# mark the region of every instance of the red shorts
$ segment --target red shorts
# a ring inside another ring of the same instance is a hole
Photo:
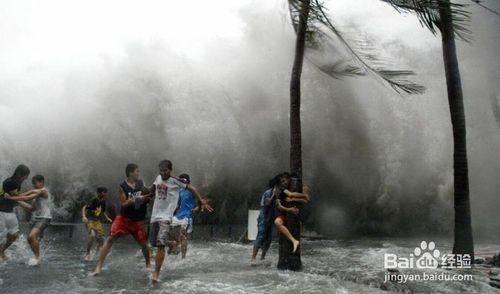
[[[285,226],[286,224],[286,218],[284,214],[279,213],[276,218],[276,219],[280,219],[283,223]]]
[[[111,231],[110,235],[112,236],[124,234],[131,234],[137,242],[141,244],[141,245],[146,244],[147,240],[147,235],[145,229],[144,221],[133,221],[119,214],[114,220],[111,227]]]

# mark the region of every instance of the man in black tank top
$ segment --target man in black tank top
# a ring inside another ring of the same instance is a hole
[[[140,246],[146,263],[146,267],[150,269],[150,257],[149,248],[147,245],[147,236],[144,221],[146,217],[147,210],[147,206],[150,201],[150,193],[144,186],[143,182],[139,178],[139,170],[137,164],[128,164],[126,168],[126,180],[120,184],[119,193],[119,198],[121,206],[120,212],[113,222],[110,235],[104,244],[100,252],[99,260],[96,268],[93,274],[96,275],[101,272],[104,261],[110,250],[114,241],[121,236],[131,234]]]
[[[131,187],[127,180],[125,180],[120,184],[120,188],[123,192],[127,200],[134,199],[133,205],[121,206],[120,215],[129,219],[133,221],[144,221],[146,217],[148,200],[144,201],[138,201],[141,196],[143,191],[145,191],[143,181],[141,180],[137,180],[134,187]]]

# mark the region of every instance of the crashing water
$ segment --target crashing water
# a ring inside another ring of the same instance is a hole
[[[316,240],[304,240],[302,250],[304,269],[300,272],[280,271],[276,269],[277,257],[277,243],[273,243],[267,261],[256,267],[250,267],[251,244],[244,244],[219,241],[193,240],[190,245],[187,257],[184,261],[178,256],[167,256],[161,275],[161,281],[157,286],[150,283],[150,274],[145,268],[139,248],[132,239],[128,237],[116,243],[106,261],[103,273],[96,277],[89,276],[96,263],[83,261],[85,235],[82,227],[78,227],[72,239],[67,238],[66,231],[56,232],[51,227],[42,243],[43,263],[38,267],[31,267],[26,264],[32,255],[26,243],[26,239],[22,238],[9,250],[10,260],[0,266],[1,286],[2,293],[137,293],[147,291],[154,293],[332,293],[383,293],[391,292],[436,293],[500,293],[500,290],[490,287],[487,275],[488,269],[478,267],[472,271],[473,282],[409,282],[402,284],[394,282],[388,285],[388,291],[384,291],[379,288],[384,281],[383,253],[394,253],[402,256],[410,254],[420,240],[398,238],[390,239]],[[500,251],[500,247],[489,243],[477,244],[478,250]],[[440,249],[449,252],[451,244],[445,240],[435,240]]]
[[[86,197],[102,184],[110,189],[109,202],[117,203],[117,184],[123,180],[125,164],[138,162],[144,182],[149,185],[158,173],[157,162],[166,157],[174,162],[174,174],[189,173],[195,186],[210,198],[216,210],[209,223],[245,223],[248,209],[258,208],[258,200],[272,175],[289,169],[289,80],[294,54],[295,33],[289,21],[286,0],[212,1],[164,1],[147,5],[134,1],[90,1],[69,5],[64,1],[50,1],[42,5],[2,5],[0,32],[6,34],[0,57],[2,81],[0,88],[0,162],[0,180],[7,178],[19,163],[28,164],[33,174],[42,173],[56,201],[55,217],[61,221],[71,221],[72,212],[79,212]],[[448,232],[453,225],[453,207],[452,138],[440,40],[420,26],[416,18],[403,16],[381,1],[363,0],[326,1],[337,27],[349,36],[376,40],[377,53],[394,62],[394,69],[412,69],[417,73],[416,80],[428,87],[426,95],[403,97],[369,77],[335,80],[325,76],[306,59],[302,83],[302,108],[304,181],[312,187],[311,217],[307,219],[324,235],[375,234],[393,235]],[[468,127],[472,221],[474,233],[495,234],[500,230],[497,201],[500,188],[500,161],[496,160],[500,143],[499,129],[491,110],[490,93],[498,93],[498,32],[498,19],[472,5],[474,47],[458,41]],[[208,3],[202,15],[190,18],[190,33],[182,31],[183,37],[196,39],[208,27],[207,39],[194,46],[180,47],[180,42],[166,36],[182,21],[170,22],[180,16],[171,6],[180,7],[180,11],[198,11]],[[80,11],[100,12],[89,28],[87,15]],[[192,58],[183,50],[195,48],[204,52],[197,58]],[[76,37],[75,43],[62,38],[59,28],[68,30],[66,37]],[[211,28],[218,11],[225,13],[218,20],[220,27]],[[59,22],[46,21],[64,16],[64,26],[52,27]],[[344,54],[335,50],[328,62],[334,62]],[[234,29],[234,34],[224,36],[225,27]],[[107,47],[108,41],[116,45],[116,51]],[[129,22],[142,16],[146,21]],[[117,6],[124,14],[116,15]]]

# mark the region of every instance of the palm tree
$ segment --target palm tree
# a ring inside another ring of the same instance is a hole
[[[306,43],[306,36],[308,25],[310,6],[310,0],[301,0],[300,13],[297,29],[296,36],[295,54],[291,76],[290,85],[290,170],[297,182],[294,185],[294,190],[302,191],[302,155],[301,122],[300,112],[301,102],[301,77],[305,51]],[[280,236],[278,269],[300,270],[302,266],[300,255],[300,250],[296,250],[296,253],[292,253],[292,244]],[[301,227],[300,220],[296,215],[288,214],[286,218],[287,220],[287,227],[295,238],[300,241],[300,233]]]
[[[317,50],[329,44],[333,37],[338,38],[354,59],[355,64],[347,64],[342,61],[335,61],[328,64],[319,65],[311,59],[311,63],[324,73],[334,78],[344,75],[352,76],[370,73],[386,82],[395,90],[410,93],[423,93],[423,87],[406,79],[406,77],[413,74],[411,71],[391,70],[373,67],[364,60],[362,55],[352,47],[334,26],[328,17],[322,4],[317,0],[289,0],[289,8],[293,26],[296,32],[296,39],[295,56],[292,70],[290,86],[290,170],[295,177],[293,185],[295,191],[302,191],[302,167],[301,122],[300,112],[301,100],[301,78],[303,62],[306,55],[306,48],[312,51]],[[288,240],[280,236],[278,269],[299,270],[302,266],[300,256],[300,249],[292,254],[292,245]],[[286,226],[297,240],[300,240],[301,223],[297,216],[288,213]],[[370,53],[369,59],[376,61],[374,56]]]
[[[301,121],[300,117],[301,95],[301,78],[306,42],[307,25],[309,16],[310,4],[310,0],[302,0],[299,21],[297,29],[297,33],[295,49],[295,54],[291,76],[290,87],[290,137],[291,141],[290,154],[290,170],[300,181],[302,177],[301,137]]]
[[[491,92],[490,96],[490,100],[493,113],[496,121],[499,127],[500,127],[500,104],[499,104],[495,94]]]
[[[454,208],[455,214],[453,254],[469,254],[474,261],[474,252],[471,222],[469,191],[468,164],[466,141],[466,125],[461,80],[455,42],[456,36],[464,40],[468,40],[470,32],[465,25],[468,19],[469,13],[464,9],[465,5],[453,3],[448,0],[382,0],[391,4],[398,9],[413,11],[417,13],[421,23],[427,27],[435,35],[439,29],[441,33],[443,56],[449,104],[453,134],[454,150],[453,162],[454,172]]]

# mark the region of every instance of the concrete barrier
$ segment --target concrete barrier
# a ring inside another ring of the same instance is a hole
[[[252,241],[256,239],[258,230],[258,221],[257,221],[260,211],[258,210],[249,210],[248,213],[248,221],[247,236],[248,240]]]

